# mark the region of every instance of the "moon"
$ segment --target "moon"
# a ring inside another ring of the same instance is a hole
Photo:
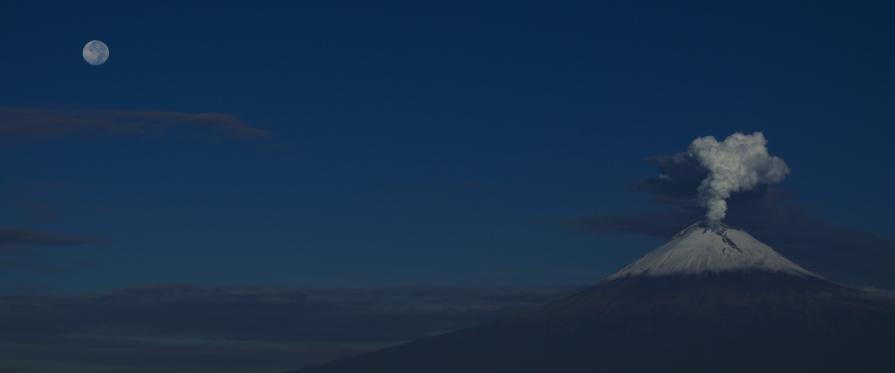
[[[85,61],[94,66],[100,66],[108,60],[110,52],[108,46],[103,42],[99,40],[92,40],[83,46],[82,54]]]

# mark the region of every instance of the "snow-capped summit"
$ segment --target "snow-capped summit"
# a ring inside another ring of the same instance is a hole
[[[731,228],[723,224],[711,227],[701,223],[696,223],[681,231],[669,242],[659,247],[607,278],[609,280],[639,276],[651,276],[716,274],[732,272],[765,272],[815,277],[819,276],[795,264],[744,231]]]

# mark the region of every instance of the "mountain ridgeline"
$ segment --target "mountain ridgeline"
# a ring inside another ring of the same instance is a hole
[[[795,264],[743,231],[724,226],[693,224],[660,247],[597,284],[578,293],[521,314],[482,325],[300,370],[304,373],[380,372],[385,373],[449,373],[465,372],[486,373],[701,372],[895,372],[895,359],[890,346],[895,337],[895,298],[887,294],[868,292],[837,285]]]

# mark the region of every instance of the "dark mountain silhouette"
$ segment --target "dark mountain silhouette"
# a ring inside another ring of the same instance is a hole
[[[594,286],[534,310],[488,324],[419,340],[387,349],[300,370],[304,373],[379,372],[387,373],[422,372],[435,373],[610,372],[895,372],[895,357],[890,346],[895,337],[895,299],[891,295],[848,288],[832,283],[796,265],[744,232],[724,226],[712,227],[696,224],[676,235],[671,241]]]

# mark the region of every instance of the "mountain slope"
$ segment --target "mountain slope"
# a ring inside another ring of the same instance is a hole
[[[679,233],[668,243],[656,249],[609,277],[611,279],[641,275],[648,276],[661,276],[675,274],[684,274],[688,275],[744,271],[759,271],[797,275],[819,277],[797,265],[743,231],[730,228],[726,226],[709,227],[702,224],[694,224]]]
[[[522,314],[485,325],[424,339],[376,352],[301,370],[306,373],[374,372],[402,373],[407,372],[515,372],[649,372],[672,371],[699,372],[788,372],[799,371],[830,372],[852,371],[871,372],[895,372],[895,361],[890,356],[888,344],[895,338],[895,299],[839,286],[823,279],[789,261],[744,232],[724,227],[709,228],[695,224],[680,233],[671,241],[598,284],[576,294]]]

